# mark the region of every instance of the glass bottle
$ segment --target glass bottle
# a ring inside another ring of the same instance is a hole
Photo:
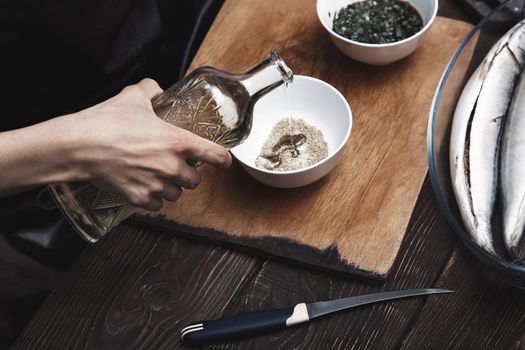
[[[231,148],[243,142],[251,131],[253,105],[258,99],[281,84],[291,82],[294,75],[276,52],[272,51],[268,58],[241,74],[232,74],[209,67],[202,67],[197,69],[152,100],[153,109],[158,116],[167,122],[190,131],[196,134],[226,147]],[[104,192],[87,182],[53,184],[49,186],[53,196],[64,214],[83,238],[90,242],[96,242],[125,219],[135,213],[136,209],[113,194]]]

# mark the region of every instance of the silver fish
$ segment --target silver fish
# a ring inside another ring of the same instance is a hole
[[[502,123],[507,114],[515,85],[522,71],[522,67],[525,62],[523,35],[525,35],[525,21],[522,21],[505,34],[491,49],[481,64],[473,74],[464,88],[456,106],[451,133],[450,148],[450,158],[451,178],[457,203],[465,227],[475,242],[487,251],[495,254],[491,224],[498,183],[499,163],[499,148]]]
[[[525,256],[520,243],[523,234],[525,222],[525,74],[522,74],[514,94],[506,123],[502,142],[501,157],[501,196],[503,204],[503,228],[504,242],[507,250],[513,259],[524,260]]]

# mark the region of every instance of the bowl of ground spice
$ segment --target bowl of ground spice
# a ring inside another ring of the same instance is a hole
[[[344,54],[358,61],[373,65],[386,65],[408,56],[416,49],[436,17],[438,6],[438,0],[317,0],[317,12],[320,22],[328,32],[332,41]]]
[[[334,168],[343,154],[352,126],[352,113],[344,96],[336,89],[327,83],[315,78],[300,75],[294,77],[294,81],[287,86],[282,85],[261,98],[254,106],[252,128],[249,136],[244,142],[231,150],[232,154],[252,177],[269,186],[283,188],[292,188],[304,186],[314,182],[326,175]]]

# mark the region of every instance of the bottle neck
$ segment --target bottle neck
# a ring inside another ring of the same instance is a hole
[[[292,82],[293,78],[293,73],[275,51],[272,51],[268,58],[263,61],[242,74],[240,81],[246,89],[250,97],[259,97],[274,89],[276,87],[284,83]]]

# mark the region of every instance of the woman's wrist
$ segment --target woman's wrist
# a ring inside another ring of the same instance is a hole
[[[89,176],[82,165],[82,161],[75,156],[78,152],[74,150],[79,147],[79,143],[74,140],[78,137],[75,125],[75,115],[67,115],[28,127],[11,131],[0,133],[0,167],[10,170],[1,172],[0,177],[0,195],[6,195],[30,188],[35,186],[66,181],[75,181],[88,180]]]
[[[46,143],[50,151],[47,160],[50,168],[49,177],[42,182],[45,183],[70,182],[79,181],[85,181],[90,179],[87,165],[81,155],[86,153],[89,146],[85,141],[85,135],[80,125],[81,117],[79,114],[71,114],[52,119],[42,124],[43,130],[37,131],[43,143]],[[49,135],[55,135],[55,137],[49,137]]]

